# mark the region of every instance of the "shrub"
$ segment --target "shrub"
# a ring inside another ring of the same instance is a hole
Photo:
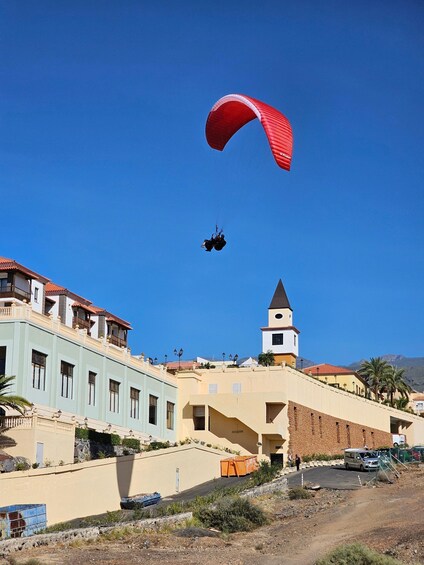
[[[29,469],[29,465],[25,462],[21,461],[15,464],[17,465],[15,467],[16,471],[22,471],[27,470]]]
[[[144,449],[147,451],[163,449],[168,448],[170,447],[170,443],[169,441],[165,442],[153,441]]]
[[[273,465],[266,461],[261,461],[257,470],[250,475],[250,481],[253,486],[258,486],[271,481],[278,475],[281,469],[280,465],[273,464]]]
[[[240,531],[249,531],[266,524],[266,518],[262,510],[255,506],[246,498],[235,497],[222,499],[217,503],[215,507],[203,507],[195,511],[194,515],[205,527],[218,529],[226,533],[230,533]]]
[[[111,440],[111,444],[114,446],[121,445],[121,437],[117,434],[110,434]]]
[[[75,431],[75,438],[78,439],[88,439],[89,437],[89,432],[88,428],[76,428]]]
[[[180,502],[176,501],[165,506],[161,506],[157,508],[156,513],[155,511],[156,516],[169,516],[179,514],[187,511],[187,504],[182,501]]]
[[[289,490],[288,495],[291,500],[300,499],[307,499],[313,497],[312,493],[302,487],[295,487],[290,489]]]
[[[354,543],[354,544],[342,546],[334,550],[325,557],[317,561],[315,565],[401,565],[401,562],[391,557],[380,554],[358,543]]]
[[[128,448],[140,451],[140,440],[135,438],[124,438],[122,441],[122,445]]]

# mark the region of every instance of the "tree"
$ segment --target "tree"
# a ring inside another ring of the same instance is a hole
[[[368,385],[373,391],[375,399],[378,400],[379,394],[385,384],[385,380],[390,370],[390,365],[380,357],[372,358],[368,361],[363,361],[359,369],[358,373],[367,380]]]
[[[0,408],[4,407],[13,409],[17,411],[21,414],[23,414],[26,408],[31,407],[31,403],[24,398],[20,396],[9,393],[15,378],[14,376],[10,376],[0,375]]]
[[[404,375],[405,369],[401,368],[397,368],[393,366],[389,366],[387,371],[384,377],[381,388],[382,392],[386,393],[388,399],[391,406],[395,406],[394,396],[395,398],[396,393],[399,393],[402,399],[407,399],[409,403],[409,394],[412,390],[410,386],[406,383],[404,379]]]
[[[261,365],[266,366],[270,366],[274,365],[274,356],[273,351],[269,350],[265,353],[260,353],[258,356],[258,363]]]

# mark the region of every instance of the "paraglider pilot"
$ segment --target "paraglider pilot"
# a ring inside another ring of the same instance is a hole
[[[224,234],[222,229],[218,231],[218,226],[216,226],[216,232],[212,235],[210,239],[205,239],[201,246],[207,251],[210,252],[213,248],[218,251],[222,250],[226,243]]]

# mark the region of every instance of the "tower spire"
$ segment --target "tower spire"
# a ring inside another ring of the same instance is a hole
[[[276,288],[268,310],[268,326],[261,328],[262,334],[262,352],[272,351],[274,355],[274,360],[276,364],[285,362],[295,367],[296,361],[298,354],[298,337],[299,331],[293,324],[293,312],[281,279],[280,278]]]
[[[269,309],[273,309],[288,308],[292,310],[285,290],[281,278],[278,283],[271,302]]]

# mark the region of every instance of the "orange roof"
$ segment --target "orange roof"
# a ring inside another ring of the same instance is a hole
[[[61,286],[54,283],[49,282],[46,286],[46,295],[49,296],[53,295],[64,294],[74,299],[75,301],[73,305],[75,306],[79,306],[86,309],[96,316],[101,314],[105,315],[108,321],[113,321],[122,326],[128,329],[132,329],[130,323],[110,313],[103,308],[98,307],[93,305],[90,301],[76,294]]]
[[[91,313],[96,314],[97,314],[97,312],[91,305],[82,303],[75,301],[72,306],[75,307],[79,307],[84,309]]]
[[[59,295],[65,295],[83,304],[89,305],[91,302],[83,297],[78,295],[64,287],[51,282],[48,282],[45,287],[46,296]]]
[[[66,291],[67,290],[63,287],[58,285],[51,282],[48,282],[45,287],[46,293],[49,292],[54,293],[58,293],[62,291]]]
[[[105,316],[107,321],[113,321],[120,325],[124,326],[128,329],[132,329],[131,324],[128,322],[112,314],[106,310],[93,305],[91,305],[92,309],[93,309],[95,314],[98,315],[103,315]]]
[[[3,257],[0,257],[0,271],[18,271],[26,275],[31,278],[34,278],[41,281],[41,282],[46,283],[48,279],[29,269],[12,259],[7,258]]]
[[[324,363],[304,368],[304,372],[308,373],[312,373],[314,375],[325,375],[348,374],[355,374],[355,371],[340,367],[329,364]]]

